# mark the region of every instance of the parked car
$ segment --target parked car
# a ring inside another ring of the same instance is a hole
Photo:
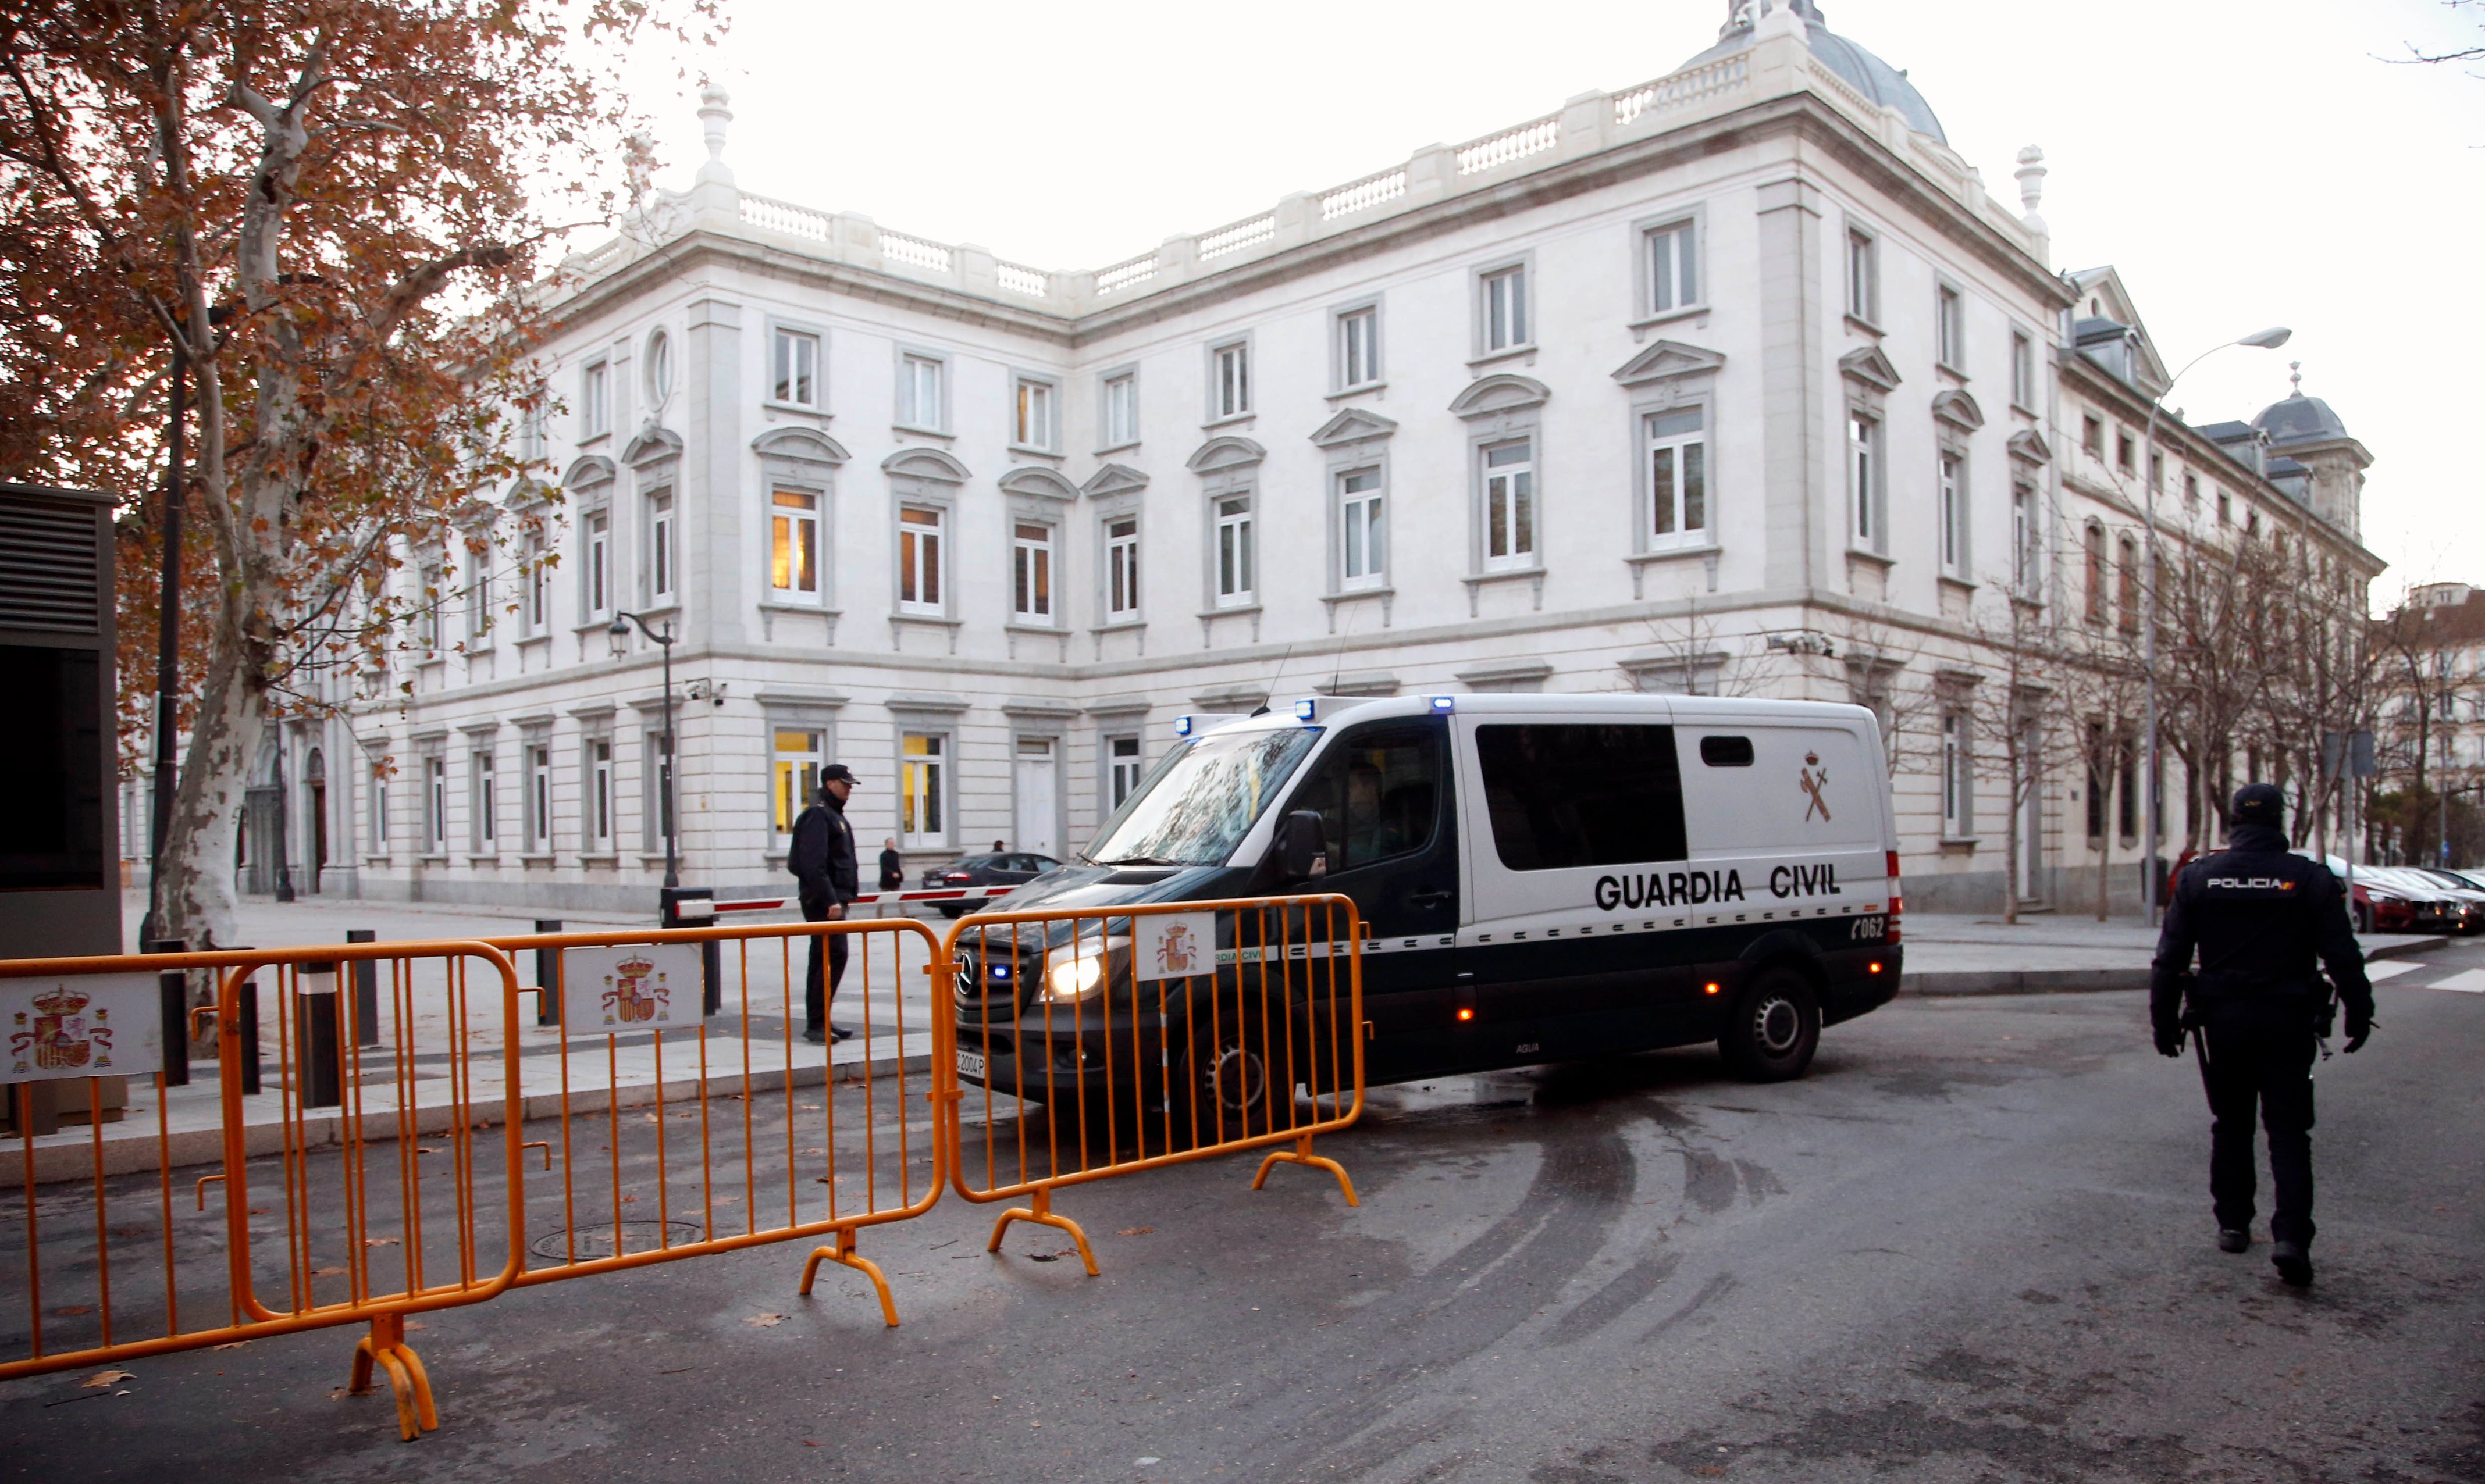
[[[2355,868],[2355,899],[2352,917],[2359,932],[2448,932],[2461,931],[2467,902],[2453,896],[2454,889],[2410,868],[2361,866]],[[2345,865],[2338,857],[2330,857],[2327,863],[2334,875],[2344,877]]]
[[[2389,868],[2359,865],[2355,868],[2351,918],[2356,931],[2361,933],[2417,931],[2418,897],[2404,884],[2388,881]],[[2341,857],[2330,856],[2324,861],[2334,876],[2344,879],[2348,872]]]
[[[2460,873],[2442,868],[2426,867],[2400,868],[2411,876],[2434,884],[2455,908],[2452,930],[2465,934],[2485,931],[2485,890]]]
[[[1005,851],[969,855],[950,864],[926,870],[922,877],[922,888],[932,890],[976,886],[1024,884],[1063,864],[1059,860],[1036,852]],[[935,903],[942,916],[954,919],[982,908],[994,898]]]

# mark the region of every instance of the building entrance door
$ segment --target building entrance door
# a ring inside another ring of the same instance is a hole
[[[1055,741],[1045,738],[1022,738],[1017,741],[1015,763],[1015,837],[1011,844],[1014,850],[1059,857],[1058,796]]]
[[[323,752],[314,747],[306,760],[305,776],[310,842],[310,872],[307,887],[312,894],[319,893],[322,874],[329,858],[327,816]]]

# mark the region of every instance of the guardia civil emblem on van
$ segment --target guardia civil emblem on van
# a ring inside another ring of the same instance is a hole
[[[1824,792],[1828,779],[1828,771],[1816,752],[1807,752],[1803,766],[1799,770],[1799,788],[1810,797],[1804,818],[1808,823],[1816,814],[1824,822],[1830,821],[1832,816]]]

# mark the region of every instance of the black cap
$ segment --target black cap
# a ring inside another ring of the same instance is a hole
[[[2278,827],[2282,826],[2284,802],[2282,793],[2277,786],[2266,783],[2251,783],[2239,789],[2233,796],[2229,819],[2232,825],[2254,824]]]
[[[850,769],[841,764],[830,764],[822,769],[819,777],[820,783],[836,782],[843,782],[851,786],[857,784],[859,780]]]

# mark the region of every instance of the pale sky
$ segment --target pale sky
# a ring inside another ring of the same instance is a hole
[[[2435,50],[2479,39],[2476,22],[2431,0],[2090,0],[2078,8],[1820,0],[1831,27],[1908,71],[1991,193],[2016,209],[2015,151],[2041,145],[2056,269],[2117,265],[2169,365],[2273,322],[2296,331],[2283,351],[2224,350],[2188,375],[2166,399],[2197,423],[2249,416],[2286,392],[2289,360],[2374,455],[2364,500],[2364,541],[2391,564],[2373,590],[2377,608],[2417,580],[2485,581],[2476,364],[2485,310],[2477,280],[2485,211],[2485,79],[2455,67],[2387,67],[2411,40]],[[735,117],[726,156],[742,187],[1051,269],[1092,268],[1395,163],[1425,143],[1457,143],[1544,113],[1583,90],[1613,91],[1667,73],[1714,40],[1725,0],[1519,7],[1454,0],[1406,6],[1270,0],[1240,10],[1113,0],[852,7],[794,0],[731,0],[732,28],[719,52],[687,59],[730,89]],[[668,67],[650,74],[637,101],[659,122],[665,184],[681,188],[703,153],[692,93]]]

